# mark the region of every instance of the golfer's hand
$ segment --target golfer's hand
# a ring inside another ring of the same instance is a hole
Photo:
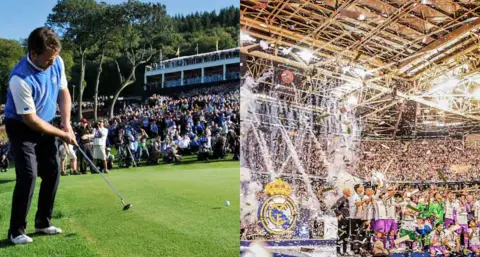
[[[338,221],[341,221],[343,218],[343,216],[341,215],[338,216]]]
[[[64,134],[61,138],[64,142],[71,145],[78,146],[78,145],[76,141],[75,137],[72,133],[66,132],[64,132]]]
[[[72,135],[74,134],[73,129],[70,123],[64,123],[62,122],[61,126],[64,131],[67,132],[71,133]]]

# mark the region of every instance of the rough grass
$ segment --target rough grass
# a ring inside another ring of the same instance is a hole
[[[122,206],[118,198],[99,175],[87,175],[62,177],[57,197],[53,223],[64,230],[64,234],[56,236],[48,236],[32,235],[34,243],[24,246],[12,246],[6,239],[10,215],[11,201],[14,183],[14,169],[0,175],[0,225],[4,232],[0,239],[0,256],[86,256],[109,256],[113,257],[126,256],[136,257],[141,256],[216,256],[223,257],[239,255],[239,162],[227,161],[207,163],[199,163],[186,160],[184,164],[177,165],[173,164],[114,170],[107,177],[120,192],[127,202],[133,204],[133,208],[127,211],[122,211]],[[29,216],[28,233],[32,232],[40,179],[39,179]],[[224,207],[225,200],[229,200],[232,206]]]

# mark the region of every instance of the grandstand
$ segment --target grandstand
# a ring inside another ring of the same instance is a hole
[[[158,92],[159,89],[214,83],[224,81],[237,80],[240,76],[239,72],[240,52],[239,48],[234,48],[223,50],[189,56],[180,57],[163,61],[146,66],[144,80],[147,90],[151,92]]]

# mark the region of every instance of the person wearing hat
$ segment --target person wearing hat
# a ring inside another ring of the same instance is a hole
[[[52,225],[54,203],[60,176],[58,158],[58,152],[55,137],[61,138],[66,144],[77,145],[71,124],[71,97],[68,89],[64,63],[59,54],[61,50],[61,44],[56,34],[50,29],[46,27],[41,27],[32,31],[27,40],[28,52],[26,56],[19,61],[10,74],[5,112],[5,127],[14,157],[15,165],[16,181],[13,194],[10,225],[8,233],[9,240],[14,244],[26,244],[34,241],[26,234],[27,218],[35,187],[37,175],[41,177],[41,181],[37,212],[35,218],[35,232],[52,235],[62,233],[61,229]],[[62,129],[56,128],[53,124],[58,103],[60,112]]]
[[[85,118],[81,119],[81,126],[79,130],[80,143],[78,147],[82,148],[85,153],[89,159],[93,159],[93,140],[94,136],[93,132],[89,126],[87,121]],[[87,171],[88,163],[84,156],[81,154],[79,155],[78,164],[81,173],[86,175]],[[93,172],[90,166],[90,172],[93,173]]]

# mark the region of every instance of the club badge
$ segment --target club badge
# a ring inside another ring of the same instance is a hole
[[[265,186],[265,191],[270,197],[259,206],[258,215],[260,225],[269,233],[278,235],[282,235],[293,229],[296,223],[297,215],[297,208],[295,203],[289,196],[292,192],[292,188],[290,185],[279,178],[278,178]]]

